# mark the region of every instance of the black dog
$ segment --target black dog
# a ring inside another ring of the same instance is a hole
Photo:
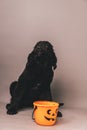
[[[35,46],[32,52],[29,54],[27,63],[25,68],[23,72],[20,76],[18,80],[18,81],[13,82],[10,87],[11,100],[9,105],[8,103],[6,106],[8,115],[9,114],[16,114],[18,110],[24,107],[28,107],[32,106],[34,101],[41,100],[47,100],[52,101],[51,91],[50,89],[50,85],[53,79],[54,69],[56,69],[57,65],[57,59],[53,49],[53,46],[47,41],[39,41]]]

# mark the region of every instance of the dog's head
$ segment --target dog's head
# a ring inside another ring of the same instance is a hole
[[[49,62],[51,67],[52,65],[54,69],[58,66],[56,65],[57,63],[57,59],[53,49],[53,47],[51,43],[47,41],[39,41],[39,43],[38,41],[34,47],[34,51],[33,49],[34,54],[38,57],[39,57],[43,58],[41,59],[45,61],[43,62]],[[45,58],[44,59],[44,57],[45,57]],[[47,60],[44,60],[45,59]]]
[[[53,46],[51,45],[52,44],[47,41],[40,41],[35,45],[34,50],[34,52],[37,53],[38,56],[44,55],[48,53],[52,53],[53,51]]]

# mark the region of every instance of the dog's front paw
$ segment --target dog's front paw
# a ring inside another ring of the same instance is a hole
[[[12,115],[16,114],[17,112],[18,111],[14,108],[7,110],[7,114]]]
[[[58,110],[57,117],[62,117],[62,113],[59,111]]]
[[[59,103],[59,107],[63,106],[65,104],[63,103]]]

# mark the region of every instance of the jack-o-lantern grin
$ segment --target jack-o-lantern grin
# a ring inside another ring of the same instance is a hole
[[[46,120],[50,121],[50,120],[54,121],[56,119],[52,118],[49,118],[45,116],[44,116]]]

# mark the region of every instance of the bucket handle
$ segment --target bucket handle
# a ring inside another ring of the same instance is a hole
[[[37,108],[37,106],[35,106],[33,111],[32,114],[32,119],[35,120],[34,115],[34,113]]]

